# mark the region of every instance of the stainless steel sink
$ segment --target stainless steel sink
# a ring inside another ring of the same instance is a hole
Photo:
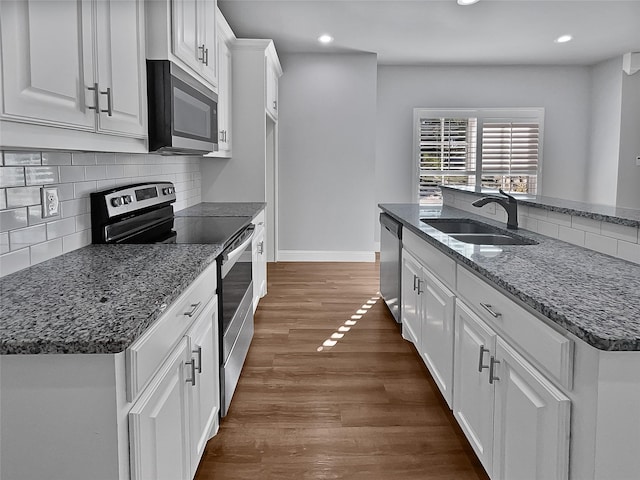
[[[470,219],[461,219],[457,220],[447,219],[421,219],[422,222],[440,231],[461,242],[482,245],[535,245],[537,242],[494,226]]]

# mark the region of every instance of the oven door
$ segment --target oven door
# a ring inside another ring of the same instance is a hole
[[[221,341],[220,350],[221,416],[225,416],[227,412],[241,372],[254,333],[253,313],[252,250],[253,226],[249,226],[219,257],[218,267],[219,271],[219,285],[218,289],[219,305],[219,327]]]

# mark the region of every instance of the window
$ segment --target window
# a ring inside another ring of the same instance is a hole
[[[500,189],[510,192],[537,194],[541,161],[541,137],[544,109],[531,109],[494,109],[456,110],[414,109],[414,119],[417,126],[416,145],[418,169],[417,196],[422,204],[442,203],[440,185],[464,186],[476,190],[481,188]]]

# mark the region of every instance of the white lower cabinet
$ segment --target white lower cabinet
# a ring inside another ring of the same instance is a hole
[[[528,479],[549,480],[568,479],[569,453],[570,400],[459,299],[456,306],[455,358],[453,411],[456,418],[488,474],[494,480]]]
[[[403,336],[414,344],[431,373],[443,396],[451,407],[452,401],[453,367],[453,344],[455,295],[412,255],[407,250],[403,250],[402,257],[402,285],[407,286],[402,288],[402,314]]]
[[[255,227],[254,236],[252,242],[252,269],[254,302],[253,304],[254,314],[260,299],[266,295],[267,291],[267,261],[266,240],[265,217],[264,209],[253,221]]]
[[[191,362],[192,357],[188,338],[184,337],[129,413],[130,432],[131,480],[190,480],[191,464],[189,426],[189,414],[192,392],[190,382],[192,378]]]

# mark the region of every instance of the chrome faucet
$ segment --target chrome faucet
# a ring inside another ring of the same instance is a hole
[[[506,198],[495,196],[487,196],[473,202],[472,205],[476,207],[481,207],[489,203],[494,202],[499,204],[506,210],[508,219],[507,220],[507,228],[516,230],[518,229],[517,216],[517,200],[512,196],[507,194],[501,189],[499,189],[499,193],[505,196]]]

